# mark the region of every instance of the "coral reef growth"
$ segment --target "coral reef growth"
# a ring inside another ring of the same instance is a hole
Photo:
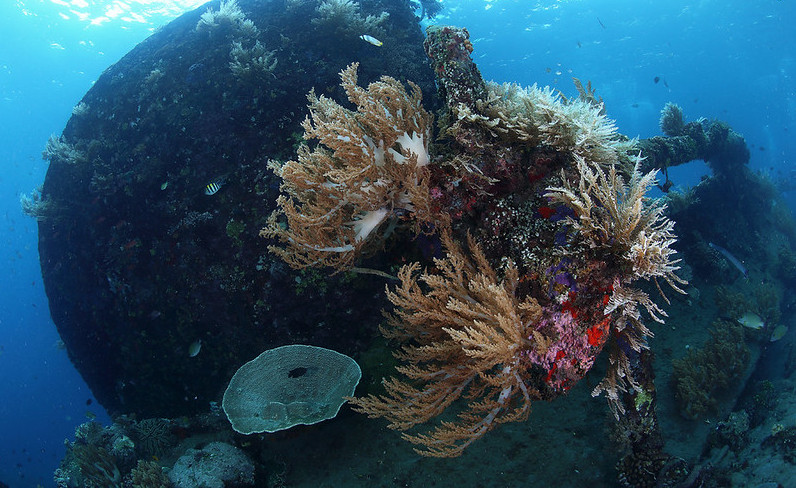
[[[134,439],[136,447],[140,454],[151,456],[160,456],[175,442],[171,433],[172,425],[168,419],[156,418],[151,418],[131,422],[131,437]]]
[[[388,76],[364,89],[358,86],[356,72],[358,64],[354,63],[341,72],[342,84],[350,101],[358,107],[356,112],[346,109],[327,97],[309,93],[310,115],[304,122],[305,140],[318,139],[319,145],[311,150],[306,144],[300,147],[297,160],[271,165],[283,181],[281,188],[286,194],[277,199],[279,210],[272,215],[269,225],[261,231],[261,236],[277,238],[282,245],[269,247],[293,267],[328,266],[341,270],[351,267],[366,245],[378,243],[404,220],[411,219],[418,223],[439,221],[431,212],[429,203],[428,172],[431,117],[422,107],[420,89],[412,83],[408,93],[401,83]],[[389,223],[386,229],[380,230],[384,223]]]
[[[229,64],[230,69],[235,76],[241,81],[256,82],[268,75],[273,76],[273,72],[279,60],[275,56],[276,51],[267,51],[258,39],[253,46],[249,48],[244,48],[242,42],[238,41],[233,41],[230,55],[231,60]]]
[[[627,348],[638,353],[647,348],[645,338],[653,333],[641,321],[640,307],[644,309],[654,321],[661,322],[666,314],[644,291],[626,286],[635,281],[662,278],[677,292],[684,293],[680,286],[687,283],[674,273],[679,269],[673,245],[676,241],[673,231],[674,223],[663,215],[665,207],[658,203],[647,199],[646,192],[654,182],[655,171],[644,175],[639,172],[640,160],[636,161],[633,172],[626,182],[613,165],[606,174],[599,166],[590,167],[582,158],[575,157],[579,176],[577,190],[564,178],[565,186],[549,188],[545,195],[553,201],[566,204],[575,214],[567,220],[581,239],[585,239],[591,249],[604,250],[611,259],[618,260],[618,274],[612,286],[612,293],[605,305],[605,315],[620,311],[614,326],[622,346],[612,342],[609,371],[593,394],[605,391],[617,418],[623,409],[618,392],[639,389],[633,378],[626,352]]]
[[[730,178],[737,178],[749,160],[750,154],[743,137],[732,129],[723,121],[702,119],[692,122],[685,123],[681,109],[676,104],[668,103],[663,109],[660,122],[662,131],[666,134],[666,137],[657,136],[639,141],[638,146],[646,159],[642,168],[645,172],[655,169],[665,170],[669,167],[683,164],[695,160],[705,160],[715,174]]]
[[[47,199],[43,197],[41,188],[36,188],[29,194],[20,194],[20,204],[22,213],[40,222],[45,220],[53,215],[54,208],[51,202]]]
[[[473,114],[464,106],[457,107],[458,119],[478,120],[493,131],[511,139],[525,141],[531,145],[545,144],[557,150],[567,152],[581,158],[608,166],[622,161],[627,162],[625,155],[633,149],[634,142],[619,136],[612,120],[605,116],[603,104],[586,96],[570,99],[566,99],[549,87],[524,87],[514,84],[503,84],[487,83],[488,94],[486,99],[478,104],[478,114]]]
[[[532,328],[543,312],[535,298],[517,298],[518,273],[511,260],[506,262],[501,279],[471,237],[468,243],[469,256],[445,234],[442,239],[448,255],[444,258],[435,260],[436,273],[418,273],[419,264],[406,265],[399,271],[400,285],[388,293],[388,298],[398,309],[382,332],[388,337],[401,340],[405,345],[394,355],[405,364],[397,369],[407,380],[392,379],[385,381],[386,395],[351,399],[356,409],[373,417],[387,417],[391,428],[404,431],[433,420],[460,398],[467,398],[466,405],[455,421],[440,422],[427,434],[403,434],[404,439],[421,446],[420,454],[445,457],[459,455],[470,444],[500,423],[526,419],[529,413],[531,401],[539,398],[539,392],[534,391],[527,380],[533,363],[522,357],[532,352],[539,356],[546,352],[550,342]]]
[[[233,486],[242,488],[255,486],[255,468],[253,462],[241,449],[224,442],[212,442],[199,449],[188,449],[177,461],[169,473],[169,478],[176,488],[192,488],[196,487],[211,488],[223,488],[227,486]]]
[[[668,137],[676,137],[684,134],[685,127],[685,121],[682,109],[680,106],[671,102],[667,102],[661,112],[659,123],[661,131]]]
[[[47,141],[45,149],[42,154],[42,158],[50,163],[56,163],[77,164],[86,162],[87,158],[84,152],[78,149],[74,145],[67,142],[63,136],[59,137],[52,135]]]
[[[665,206],[656,201],[650,200],[644,195],[655,182],[656,171],[644,174],[639,171],[641,160],[637,159],[632,174],[627,182],[613,165],[607,173],[597,166],[590,167],[582,157],[576,155],[575,160],[580,176],[576,190],[566,180],[563,187],[550,188],[545,195],[553,201],[564,203],[574,211],[576,218],[568,218],[574,230],[590,241],[591,245],[598,248],[610,248],[610,254],[623,258],[634,279],[638,278],[645,279],[662,277],[676,290],[682,292],[677,285],[685,282],[674,273],[680,268],[676,264],[680,261],[673,258],[676,253],[672,246],[676,240],[673,230],[674,222],[664,216]],[[656,308],[647,308],[652,317],[656,317]]]
[[[131,471],[130,476],[131,488],[168,488],[172,485],[169,477],[164,473],[163,469],[157,462],[153,461],[138,460],[136,465]]]
[[[750,358],[750,352],[744,341],[744,331],[741,326],[724,320],[716,320],[710,331],[710,339],[702,348],[689,350],[683,358],[673,361],[673,384],[681,412],[687,418],[698,419],[714,411],[717,402],[718,395],[734,381],[740,378],[746,371]]]
[[[725,420],[718,422],[709,442],[720,445],[728,445],[734,451],[740,451],[744,446],[748,444],[748,437],[750,426],[750,415],[744,410],[731,412]]]
[[[253,470],[249,458],[239,449],[223,442],[231,436],[222,415],[218,409],[212,413],[178,419],[149,419],[137,420],[127,416],[117,416],[112,424],[104,427],[96,422],[88,422],[76,427],[74,442],[66,442],[66,455],[53,476],[58,488],[109,488],[118,487],[147,488],[168,488],[180,480],[182,486],[233,486],[232,484],[224,485],[223,480],[232,483],[234,479],[241,484],[235,486],[253,486]],[[211,459],[229,454],[229,459]],[[221,448],[211,447],[215,444],[223,444]],[[194,482],[185,476],[194,476]],[[177,463],[178,459],[184,460],[182,464]]]
[[[259,30],[251,20],[247,19],[245,15],[238,5],[235,0],[222,0],[217,11],[209,8],[206,12],[202,14],[196,25],[196,31],[210,33],[216,29],[224,31],[231,29],[240,34],[246,37],[254,38],[259,34]]]
[[[685,281],[676,276],[673,223],[663,216],[663,208],[644,197],[656,174],[640,174],[638,157],[627,181],[616,168],[620,152],[614,142],[612,125],[600,119],[599,108],[584,100],[571,113],[547,91],[510,89],[519,94],[511,98],[517,113],[540,104],[538,93],[548,93],[549,105],[558,107],[559,115],[549,118],[495,116],[495,123],[466,102],[470,92],[448,91],[457,102],[446,117],[453,127],[447,130],[456,143],[482,156],[488,151],[472,140],[502,139],[502,144],[528,151],[553,149],[565,153],[574,164],[566,165],[558,181],[551,171],[524,181],[512,178],[515,170],[465,163],[468,153],[453,155],[453,160],[430,166],[433,181],[439,181],[438,170],[450,178],[463,168],[482,177],[480,190],[518,194],[534,189],[545,197],[539,207],[520,207],[531,215],[525,222],[558,218],[544,232],[530,257],[519,263],[504,253],[500,239],[513,239],[521,230],[511,226],[483,236],[491,248],[483,248],[466,232],[467,247],[457,244],[454,236],[442,231],[442,244],[447,257],[435,259],[433,268],[417,275],[420,264],[405,265],[398,274],[402,284],[387,294],[398,310],[383,333],[404,344],[395,357],[404,364],[396,369],[402,378],[384,380],[385,394],[352,400],[358,409],[371,416],[384,417],[408,440],[422,447],[417,452],[433,456],[455,456],[499,423],[526,418],[532,400],[552,398],[567,391],[590,370],[599,351],[609,342],[610,366],[605,379],[594,392],[605,391],[617,417],[625,410],[619,393],[642,389],[633,378],[632,360],[646,348],[645,337],[651,334],[641,321],[641,308],[659,322],[664,313],[645,292],[627,286],[636,280],[665,279],[677,292]],[[440,421],[436,418],[452,406],[460,410],[455,421]],[[468,221],[463,214],[451,216],[459,236]],[[602,158],[606,173],[599,164],[588,165],[581,153]],[[432,424],[430,431],[415,434],[416,426]],[[489,205],[478,212],[490,223]],[[443,28],[436,33],[446,40],[451,34]],[[511,185],[501,181],[502,171],[509,174]],[[585,124],[582,112],[597,114]],[[542,138],[541,124],[551,134]],[[563,187],[548,184],[563,180]]]
[[[81,442],[68,443],[66,456],[62,462],[62,467],[57,469],[54,475],[54,480],[59,488],[83,487],[88,488],[122,488],[122,477],[114,459],[105,448]]]
[[[316,11],[317,16],[311,19],[311,23],[322,29],[334,31],[335,35],[344,36],[358,36],[364,34],[378,36],[383,34],[382,25],[390,15],[386,12],[381,12],[377,15],[368,15],[364,17],[360,14],[360,4],[351,0],[322,0]]]

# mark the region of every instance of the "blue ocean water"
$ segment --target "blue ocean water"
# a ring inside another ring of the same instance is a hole
[[[590,80],[623,134],[645,138],[658,134],[659,111],[668,100],[679,104],[690,121],[699,117],[723,119],[744,136],[752,152],[751,166],[781,182],[783,189],[796,188],[796,166],[789,163],[796,151],[796,79],[796,30],[796,7],[791,1],[618,1],[449,0],[435,23],[467,26],[473,39],[475,59],[486,79],[553,86],[572,96],[575,92],[571,77]],[[18,198],[42,183],[47,168],[40,155],[50,134],[60,134],[75,105],[102,72],[158,27],[184,11],[198,7],[202,1],[159,1],[17,0],[0,4],[0,30],[4,47],[0,61],[0,150],[2,194],[4,280],[0,302],[0,479],[13,487],[52,486],[52,473],[64,453],[63,443],[90,414],[105,422],[109,420],[71,365],[49,317],[38,264],[35,221],[21,214]],[[707,170],[697,162],[670,172],[674,184],[683,187],[695,184]],[[796,194],[789,189],[788,200],[796,209]]]

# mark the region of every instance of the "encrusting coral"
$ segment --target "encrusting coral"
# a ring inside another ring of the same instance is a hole
[[[356,62],[341,72],[342,84],[350,101],[358,107],[356,112],[346,109],[327,97],[309,94],[310,116],[303,123],[306,139],[318,138],[319,143],[314,149],[301,145],[297,160],[271,166],[283,180],[281,189],[288,194],[277,199],[279,208],[271,217],[269,225],[261,231],[261,236],[278,238],[284,247],[273,246],[269,248],[294,267],[329,266],[339,269],[350,267],[365,245],[383,238],[390,231],[379,232],[379,228],[387,221],[394,225],[411,216],[418,222],[434,221],[429,204],[428,173],[431,116],[422,108],[420,88],[410,82],[411,92],[407,93],[402,84],[387,76],[363,89],[357,85]],[[283,215],[286,220],[286,228],[280,220]]]

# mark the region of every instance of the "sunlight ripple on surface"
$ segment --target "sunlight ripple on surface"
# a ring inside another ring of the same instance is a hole
[[[175,17],[187,11],[199,7],[209,0],[116,0],[110,1],[104,0],[50,0],[51,3],[63,9],[59,14],[64,20],[76,19],[94,26],[116,21],[127,23],[135,23],[150,24],[152,18]],[[20,0],[16,3],[24,10],[26,10],[25,2]],[[32,5],[28,7],[35,16],[35,6]]]

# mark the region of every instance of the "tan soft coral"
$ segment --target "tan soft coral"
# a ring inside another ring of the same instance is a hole
[[[388,292],[388,298],[398,308],[383,331],[386,336],[404,342],[396,356],[404,364],[396,369],[404,379],[391,378],[383,381],[386,394],[351,399],[355,409],[372,417],[385,417],[390,423],[390,427],[404,432],[401,437],[421,447],[416,451],[427,456],[450,457],[457,456],[474,441],[501,423],[527,419],[532,400],[540,399],[528,380],[531,363],[522,359],[529,349],[542,351],[546,346],[545,339],[533,331],[533,327],[543,312],[535,298],[518,296],[519,277],[512,261],[508,259],[501,279],[475,242],[469,237],[466,251],[452,241],[447,234],[442,239],[447,252],[445,259],[434,259],[436,271],[417,272],[420,264],[405,265],[399,273],[400,285]],[[435,419],[461,398],[461,411],[448,422]],[[418,427],[422,432],[408,433]]]
[[[293,267],[326,266],[347,270],[368,243],[379,242],[383,234],[377,231],[387,221],[413,220],[417,223],[437,220],[429,208],[428,170],[429,159],[428,150],[432,117],[422,108],[420,88],[410,82],[410,92],[397,80],[385,76],[365,89],[357,85],[357,62],[341,71],[342,85],[350,101],[357,106],[356,111],[348,110],[327,97],[309,94],[310,116],[303,123],[306,140],[317,139],[319,143],[313,150],[305,144],[299,148],[298,160],[272,166],[283,180],[281,188],[288,195],[278,198],[278,209],[260,234],[266,237],[276,237],[283,245],[270,248]]]

